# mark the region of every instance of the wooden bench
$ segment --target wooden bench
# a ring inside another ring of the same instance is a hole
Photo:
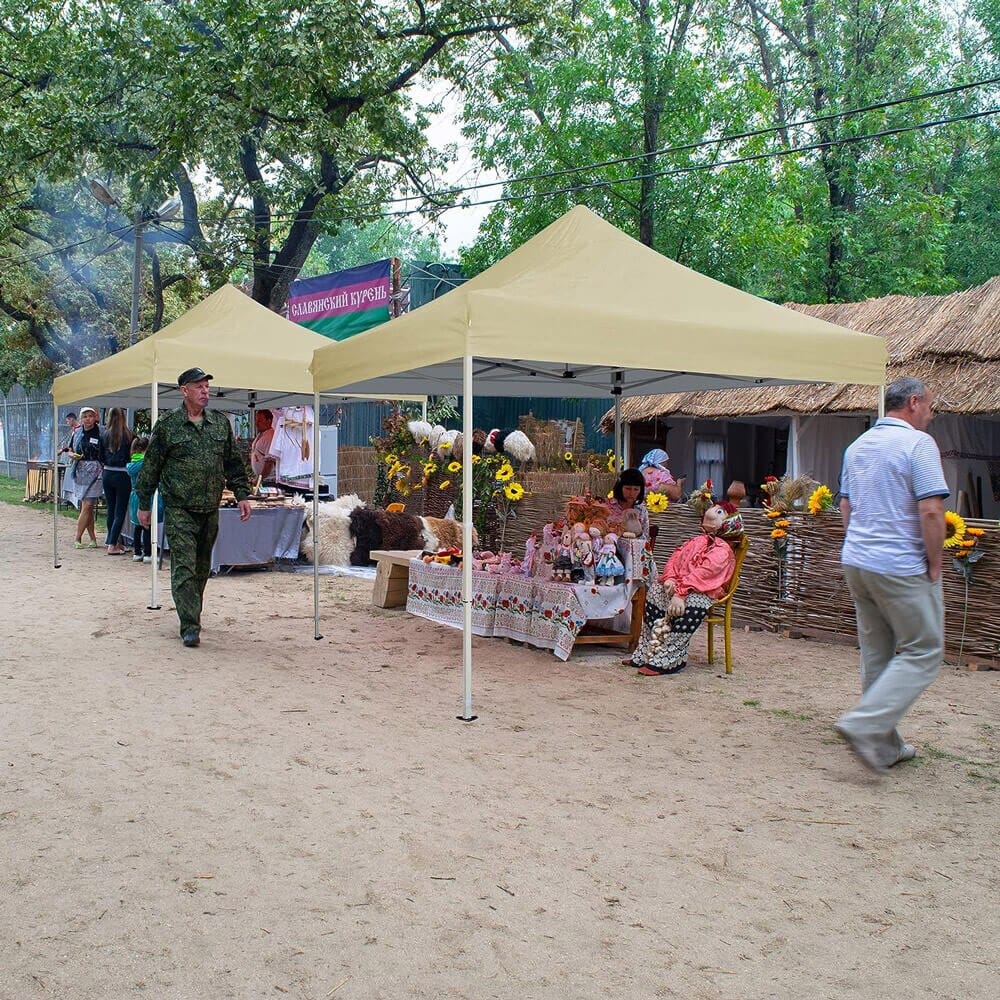
[[[631,599],[630,628],[628,632],[617,632],[588,622],[576,639],[573,646],[590,644],[613,645],[624,646],[630,654],[638,646],[646,599],[646,586],[638,586]]]
[[[391,608],[405,606],[407,598],[409,569],[411,559],[420,557],[420,550],[371,550],[370,557],[377,562],[376,574],[372,597],[372,606],[382,608]]]

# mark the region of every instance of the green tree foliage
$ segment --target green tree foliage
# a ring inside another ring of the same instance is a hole
[[[390,220],[369,223],[363,226],[343,225],[337,233],[324,234],[318,237],[301,271],[300,277],[308,277],[352,267],[391,257],[420,260],[441,260],[442,252],[436,236],[421,232],[405,220]]]
[[[561,3],[535,31],[504,39],[503,56],[483,69],[467,111],[467,132],[483,162],[502,176],[534,179],[509,183],[462,262],[475,272],[546,225],[573,203],[583,202],[654,248],[683,263],[768,298],[807,301],[847,300],[891,293],[918,294],[952,290],[996,273],[996,184],[984,183],[999,154],[994,120],[974,120],[869,139],[862,137],[940,118],[962,116],[990,106],[997,92],[985,88],[842,116],[843,112],[992,75],[981,56],[988,9],[996,10],[995,0],[978,0],[978,17],[941,16],[935,3],[906,0],[858,0],[850,5],[801,0],[735,0],[723,5],[684,0],[588,2]],[[770,129],[723,144],[711,139]]]
[[[247,269],[254,299],[278,310],[319,235],[378,216],[390,195],[420,196],[444,161],[424,140],[428,111],[411,96],[416,81],[451,77],[497,31],[507,31],[531,21],[533,0],[487,2],[383,0],[256,0],[251,6],[220,0],[123,0],[119,2],[2,0],[0,99],[6,112],[0,135],[0,177],[4,177],[0,254],[20,266],[47,247],[38,188],[64,184],[65,227],[77,226],[77,242],[103,230],[118,235],[127,230],[134,208],[148,210],[177,190],[184,204],[181,220],[148,229],[149,245],[181,247],[202,294],[238,268]],[[0,307],[13,322],[26,324],[41,349],[56,362],[78,363],[67,346],[80,332],[55,302],[49,303],[60,316],[48,326],[23,318],[48,291],[42,275],[28,273],[22,288],[0,285]],[[76,184],[83,173],[110,179],[128,209],[109,208],[102,218]],[[105,309],[93,294],[87,307]]]

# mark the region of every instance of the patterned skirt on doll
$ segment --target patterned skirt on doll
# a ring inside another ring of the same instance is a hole
[[[664,592],[662,583],[655,581],[649,586],[639,642],[631,658],[634,667],[649,666],[660,672],[672,673],[681,671],[686,665],[691,637],[707,615],[714,601],[706,595],[693,591],[688,593],[685,600],[685,614],[676,618],[667,617],[666,611],[669,601]]]
[[[624,575],[625,567],[615,550],[606,552],[602,551],[599,555],[595,567],[595,575],[599,578],[613,578]]]

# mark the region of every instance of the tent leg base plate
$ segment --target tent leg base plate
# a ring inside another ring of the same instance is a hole
[[[460,715],[455,717],[460,721],[469,722],[476,721],[479,717],[475,715],[467,716]]]

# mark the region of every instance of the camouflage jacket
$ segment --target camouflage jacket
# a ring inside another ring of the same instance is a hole
[[[205,409],[201,426],[191,423],[183,406],[161,417],[153,427],[143,466],[136,485],[140,510],[150,511],[153,494],[158,487],[165,505],[196,511],[209,511],[217,508],[226,482],[239,501],[249,496],[249,486],[243,462],[237,451],[230,423],[225,415]]]

